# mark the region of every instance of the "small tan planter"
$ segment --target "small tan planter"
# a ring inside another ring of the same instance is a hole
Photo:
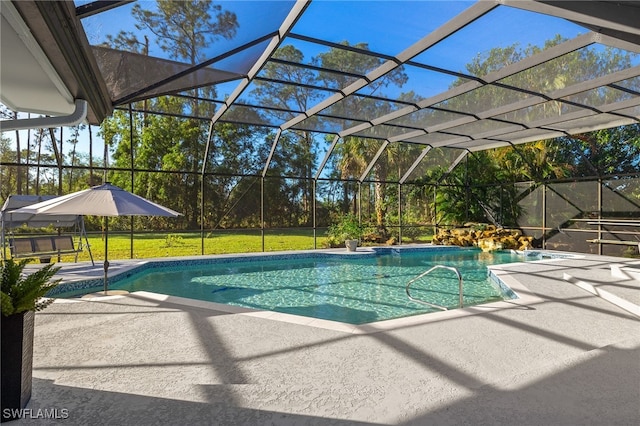
[[[347,250],[351,252],[356,251],[358,244],[358,240],[356,239],[352,239],[348,240],[345,240],[345,245],[347,249]]]

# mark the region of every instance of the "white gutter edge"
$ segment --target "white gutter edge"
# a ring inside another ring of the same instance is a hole
[[[88,110],[88,103],[86,100],[78,99],[75,102],[75,110],[70,115],[50,117],[41,117],[28,119],[8,120],[0,121],[0,132],[17,130],[43,128],[70,127],[79,124],[86,118]]]

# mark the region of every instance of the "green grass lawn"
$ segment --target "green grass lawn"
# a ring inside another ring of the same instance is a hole
[[[131,253],[131,235],[127,233],[117,233],[110,232],[108,240],[108,256],[109,260],[128,259],[140,259],[161,257],[198,256],[202,254],[202,245],[200,233],[133,233],[133,257]],[[263,250],[260,230],[250,231],[218,231],[205,234],[204,245],[204,255],[259,252]],[[320,249],[326,247],[326,239],[325,230],[318,230],[315,248],[312,229],[291,229],[287,230],[265,230],[264,251],[280,251]],[[88,238],[94,261],[101,262],[105,257],[105,243],[102,234],[89,234]],[[90,261],[89,251],[85,249],[78,257],[78,261]],[[74,255],[63,255],[59,261],[63,262],[74,262]],[[430,236],[417,240],[404,242],[429,242]],[[58,262],[57,258],[53,257],[51,262]],[[73,241],[77,246],[77,235]]]
[[[133,258],[138,259],[160,257],[189,256],[197,256],[202,254],[202,242],[199,233],[149,233],[139,234],[133,233]],[[204,243],[204,254],[210,255],[215,254],[262,252],[262,239],[260,231],[225,232],[210,233],[205,236]],[[313,230],[276,231],[265,232],[264,251],[270,251],[303,250],[314,249]],[[108,240],[108,258],[112,260],[132,258],[131,253],[132,244],[130,234],[110,233]],[[88,238],[94,260],[99,261],[104,260],[105,244],[103,236],[90,234]],[[89,252],[85,250],[77,256],[79,261],[85,261],[90,260]],[[318,235],[317,242],[317,248],[323,248],[326,239],[324,235]],[[60,259],[64,262],[73,262],[75,257],[67,255]]]

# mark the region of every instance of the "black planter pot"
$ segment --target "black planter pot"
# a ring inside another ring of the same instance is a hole
[[[1,405],[0,418],[2,422],[14,420],[20,417],[21,411],[30,400],[32,387],[33,345],[35,312],[27,311],[23,313],[0,317],[1,325],[0,367],[1,379]]]

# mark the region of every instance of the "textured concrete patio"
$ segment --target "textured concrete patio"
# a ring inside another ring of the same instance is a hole
[[[162,297],[144,293],[88,299],[60,300],[36,315],[33,397],[28,406],[35,417],[40,410],[58,409],[67,419],[47,420],[47,424],[60,424],[345,425],[350,424],[481,425],[628,425],[640,423],[640,318],[635,314],[640,286],[633,272],[638,270],[638,260],[589,256],[579,259],[502,266],[502,276],[521,284],[520,293],[524,302],[499,304],[492,309],[470,308],[453,315],[448,312],[423,316],[377,329],[332,327],[331,322],[315,325],[300,317],[270,317],[265,313],[232,313],[218,310],[216,305]],[[600,290],[631,303],[622,308],[601,297]],[[20,419],[13,424],[44,424],[42,419]],[[596,294],[579,287],[578,283],[589,284]]]

